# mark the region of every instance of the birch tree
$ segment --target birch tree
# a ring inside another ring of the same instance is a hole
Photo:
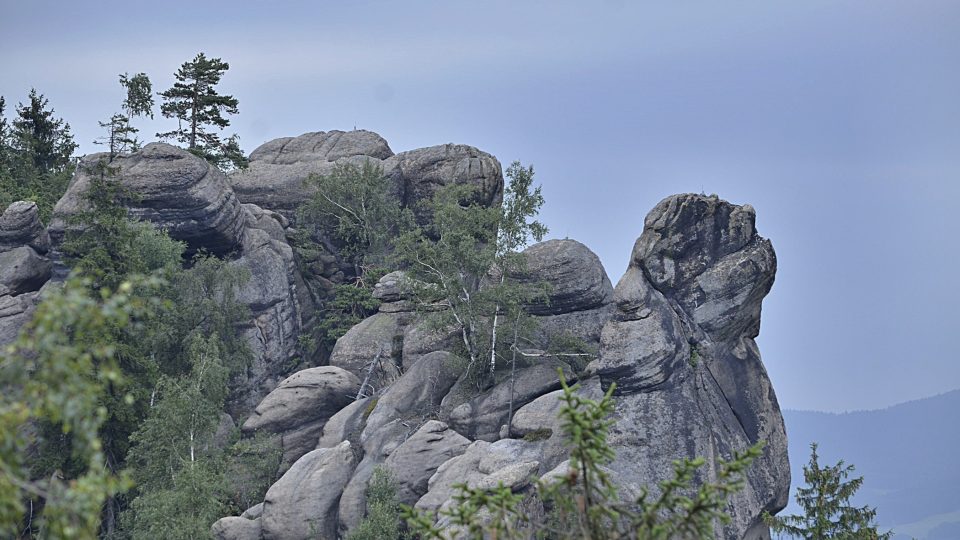
[[[441,326],[452,325],[459,335],[468,364],[467,369],[475,375],[492,374],[506,347],[502,336],[513,334],[526,320],[521,307],[537,292],[508,278],[523,268],[523,259],[519,252],[532,240],[541,241],[548,229],[535,219],[543,202],[540,187],[533,188],[533,169],[514,162],[505,173],[509,181],[502,206],[488,207],[472,202],[475,188],[467,185],[450,185],[438,190],[429,203],[433,218],[428,229],[414,228],[402,235],[397,243],[397,255],[413,278],[420,305],[436,312]],[[490,378],[480,376],[477,383],[482,386]]]

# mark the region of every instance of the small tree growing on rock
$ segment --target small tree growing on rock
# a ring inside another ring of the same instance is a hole
[[[416,227],[404,233],[397,243],[398,258],[406,267],[418,286],[416,291],[421,305],[432,309],[441,308],[439,326],[451,325],[458,330],[470,372],[474,374],[493,373],[507,342],[503,336],[518,333],[513,331],[523,326],[526,318],[521,306],[537,292],[509,280],[509,275],[522,269],[524,261],[519,251],[531,240],[541,241],[548,229],[535,218],[543,202],[540,187],[533,188],[533,169],[514,162],[505,173],[509,180],[502,206],[489,207],[473,202],[475,188],[465,185],[449,185],[438,190],[430,202],[433,219],[427,229]]]
[[[215,88],[230,65],[219,58],[208,58],[201,52],[191,61],[185,62],[175,74],[176,81],[174,86],[160,94],[164,101],[160,109],[164,117],[178,119],[178,129],[156,135],[162,139],[174,139],[187,146],[189,151],[219,167],[245,167],[248,163],[239,146],[239,138],[235,135],[223,140],[216,131],[230,126],[230,122],[222,113],[238,114],[238,100],[230,95],[220,95]]]

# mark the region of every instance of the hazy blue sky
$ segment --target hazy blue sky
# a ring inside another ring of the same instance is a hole
[[[600,255],[614,283],[622,275],[646,213],[667,194],[702,191],[756,207],[760,233],[772,239],[780,260],[776,285],[765,303],[760,343],[764,359],[783,407],[827,410],[879,407],[960,387],[958,250],[960,185],[960,8],[959,2],[641,2],[199,2],[83,2],[0,0],[0,93],[16,104],[35,86],[70,123],[84,152],[94,151],[98,120],[110,117],[122,99],[117,73],[147,71],[158,90],[170,87],[175,68],[201,50],[232,65],[220,87],[239,98],[241,114],[232,122],[247,152],[269,139],[321,130],[363,128],[381,133],[396,152],[446,142],[470,143],[497,156],[505,164],[517,159],[534,164],[548,203],[542,213],[554,236],[582,240]],[[167,128],[160,120],[142,127],[149,134]]]

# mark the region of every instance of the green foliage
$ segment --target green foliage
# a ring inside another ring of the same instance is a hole
[[[764,519],[775,533],[783,533],[789,536],[811,540],[836,539],[853,539],[874,540],[891,538],[892,532],[879,533],[875,525],[876,509],[867,506],[855,507],[850,505],[850,499],[862,485],[863,477],[848,479],[855,466],[845,464],[843,460],[831,466],[820,466],[816,443],[811,443],[811,459],[803,468],[805,486],[797,489],[796,500],[804,511],[804,515],[774,516],[765,513]]]
[[[0,499],[0,535],[17,537],[24,524],[28,532],[38,524],[24,522],[25,503],[40,498],[45,502],[39,521],[42,536],[57,538],[95,538],[100,521],[100,511],[105,500],[128,487],[128,479],[105,466],[107,461],[100,438],[100,430],[108,418],[108,412],[101,402],[109,387],[123,384],[123,375],[116,361],[117,349],[114,337],[119,330],[129,327],[150,305],[149,300],[134,295],[135,284],[122,282],[115,294],[103,289],[99,295],[91,295],[89,282],[72,277],[61,290],[50,295],[41,303],[15,343],[4,351],[0,365]],[[70,437],[69,453],[73,461],[84,464],[82,473],[67,477],[61,470],[37,479],[29,474],[26,461],[31,440],[27,426],[39,420],[55,426]],[[139,281],[140,289],[156,288],[158,281]]]
[[[178,129],[156,135],[162,139],[173,139],[187,146],[189,151],[215,165],[222,168],[232,167],[241,168],[246,167],[248,162],[240,150],[238,137],[234,135],[224,140],[217,132],[229,126],[231,122],[223,114],[238,114],[238,100],[231,95],[220,95],[215,88],[230,65],[219,58],[208,58],[201,51],[192,61],[184,62],[175,74],[176,81],[174,86],[160,94],[164,102],[160,108],[164,117],[178,119]]]
[[[397,488],[396,483],[389,471],[378,465],[374,470],[368,485],[366,493],[366,502],[367,512],[366,517],[346,536],[347,540],[374,540],[393,539],[400,540],[408,537],[401,529],[401,505],[397,500]]]
[[[533,170],[514,163],[507,170],[508,184],[501,207],[486,207],[473,201],[476,188],[465,185],[449,185],[438,190],[429,204],[433,221],[427,229],[417,227],[402,234],[397,243],[397,256],[420,285],[414,288],[421,306],[425,306],[442,319],[436,326],[451,325],[459,331],[469,371],[478,376],[478,384],[489,383],[496,366],[514,344],[528,319],[521,306],[540,293],[536,288],[521,286],[506,277],[524,270],[524,259],[518,252],[531,240],[541,240],[547,228],[534,219],[544,201],[539,188],[532,189]],[[512,335],[513,341],[503,338]]]
[[[339,256],[353,266],[357,277],[362,277],[367,266],[384,266],[387,262],[389,252],[405,218],[398,203],[392,193],[392,183],[383,175],[383,168],[367,160],[360,166],[350,163],[337,164],[328,175],[311,175],[306,182],[315,188],[315,194],[300,210],[301,221],[317,229],[318,233],[332,240]]]
[[[227,501],[234,513],[239,513],[263,501],[267,489],[276,481],[283,454],[279,437],[258,433],[253,437],[237,441],[227,449],[225,460],[225,476],[227,491]]]
[[[730,461],[720,463],[716,481],[703,483],[695,488],[693,484],[695,472],[705,461],[701,458],[674,462],[674,477],[659,483],[659,495],[654,498],[646,488],[633,504],[623,504],[606,466],[615,456],[606,439],[612,423],[608,418],[614,407],[612,399],[615,385],[611,386],[601,400],[596,401],[578,395],[576,386],[568,386],[560,370],[563,392],[560,416],[570,447],[569,467],[565,474],[537,482],[536,495],[532,501],[502,485],[488,490],[460,485],[452,507],[441,512],[452,526],[471,539],[482,540],[487,538],[510,539],[548,538],[555,539],[635,539],[714,538],[716,523],[728,523],[730,518],[725,512],[727,497],[743,488],[746,469],[761,452],[762,444],[758,444],[742,453],[735,453]],[[404,515],[411,530],[423,538],[445,539],[445,531],[434,525],[434,516],[405,507]],[[530,512],[524,503],[539,503],[547,512]]]
[[[131,124],[133,117],[146,116],[153,118],[152,109],[154,105],[151,82],[145,73],[139,73],[130,77],[127,73],[119,75],[119,80],[126,92],[126,96],[122,104],[122,113],[115,113],[107,122],[99,122],[100,127],[106,129],[106,134],[93,142],[108,146],[109,158],[111,163],[117,154],[129,151],[135,151],[140,149],[141,143],[135,135],[140,131]]]
[[[148,273],[154,270],[179,264],[185,246],[145,223],[139,223],[129,220],[125,204],[136,197],[125,189],[116,177],[118,169],[101,160],[89,166],[89,185],[83,196],[87,208],[71,216],[68,222],[70,226],[61,248],[68,264],[93,278],[95,287],[114,288],[129,275],[136,273]]]
[[[65,192],[74,169],[72,154],[77,146],[70,131],[70,126],[61,119],[56,117],[46,98],[33,89],[29,93],[27,104],[18,104],[12,125],[4,118],[5,100],[0,96],[0,209],[17,200],[31,200],[38,204],[41,220],[48,223],[54,205]]]
[[[223,503],[225,489],[223,473],[212,467],[215,463],[203,461],[178,469],[171,478],[169,486],[153,491],[147,491],[133,501],[130,508],[122,517],[123,532],[133,538],[160,538],[174,540],[193,540],[211,537],[210,530],[212,523],[224,515],[227,509]]]
[[[368,272],[366,283],[343,284],[335,286],[332,296],[323,307],[323,317],[318,324],[318,330],[322,338],[322,344],[328,348],[332,348],[336,341],[355,325],[374,313],[380,305],[380,301],[372,296],[373,286],[383,274],[383,270],[373,269]]]

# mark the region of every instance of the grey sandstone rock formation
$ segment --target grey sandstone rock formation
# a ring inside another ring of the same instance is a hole
[[[260,519],[263,540],[337,540],[337,507],[342,492],[353,472],[356,462],[354,453],[349,442],[345,441],[336,447],[313,450],[301,458],[268,490],[264,500],[263,512]]]
[[[391,472],[397,484],[399,502],[410,505],[416,503],[426,492],[429,479],[443,463],[463,453],[471,441],[441,422],[431,419],[392,452],[385,461],[385,468]]]
[[[46,254],[50,246],[49,236],[39,219],[39,210],[35,202],[19,201],[10,204],[0,216],[0,252],[10,250],[22,246],[29,246],[41,255]]]
[[[323,366],[300,371],[287,378],[263,399],[243,425],[243,433],[250,434],[261,431],[280,435],[285,463],[293,463],[303,455],[316,448],[319,437],[327,421],[344,407],[352,402],[361,382],[351,373],[333,366]]]
[[[52,263],[46,256],[50,247],[49,235],[40,222],[37,205],[32,202],[19,201],[9,205],[0,217],[0,347],[13,342],[24,324],[28,321],[40,299],[40,291],[52,276]]]
[[[762,440],[767,442],[763,454],[749,470],[747,488],[732,497],[732,522],[721,531],[725,538],[742,538],[748,530],[761,530],[760,516],[763,511],[777,512],[786,505],[790,478],[783,421],[754,339],[759,331],[760,303],[772,286],[776,265],[771,244],[756,233],[753,208],[733,205],[715,197],[680,195],[666,198],[647,216],[643,233],[636,243],[628,270],[615,289],[615,318],[604,327],[599,361],[593,366],[604,387],[617,382],[616,411],[610,442],[618,454],[611,468],[635,486],[650,485],[670,474],[670,461],[683,457],[705,456],[709,472],[717,467],[717,461]]]
[[[150,143],[138,152],[118,157],[108,166],[117,171],[116,176],[124,187],[137,195],[128,205],[130,214],[168,231],[171,237],[186,242],[192,250],[203,249],[219,255],[225,255],[240,248],[243,230],[247,222],[247,216],[223,173],[203,160],[184,150],[164,143]],[[94,154],[85,157],[80,163],[68,190],[54,208],[54,217],[48,230],[55,243],[59,243],[68,227],[67,219],[86,208],[87,204],[83,197],[93,176],[99,174],[96,167],[98,162],[106,159],[106,154]]]
[[[260,519],[250,519],[241,516],[237,517],[232,516],[223,518],[214,523],[211,529],[211,534],[215,540],[261,540],[262,534]]]

